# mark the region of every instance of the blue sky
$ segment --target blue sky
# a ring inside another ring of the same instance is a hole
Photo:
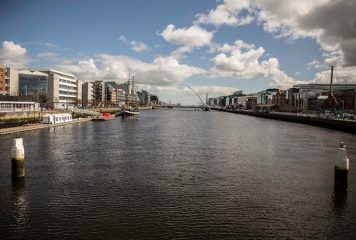
[[[242,89],[246,93],[254,92],[271,87],[288,88],[294,84],[327,81],[328,63],[338,66],[340,81],[355,81],[352,57],[347,56],[347,42],[354,41],[354,37],[343,36],[343,26],[338,29],[330,29],[322,23],[328,10],[335,8],[354,8],[355,4],[346,0],[337,5],[327,0],[317,0],[312,3],[306,0],[296,1],[277,0],[267,1],[232,0],[218,1],[213,0],[179,1],[156,0],[152,1],[137,0],[123,1],[52,1],[36,0],[32,1],[2,0],[0,4],[0,20],[1,36],[0,63],[16,67],[41,68],[54,68],[73,73],[81,80],[114,80],[122,82],[127,79],[128,73],[134,74],[141,87],[156,93],[164,100],[189,104],[196,104],[197,100],[183,83],[191,84],[203,97],[207,91],[211,97],[232,93],[233,90]],[[350,22],[355,18],[350,16]],[[346,60],[352,63],[346,65]]]

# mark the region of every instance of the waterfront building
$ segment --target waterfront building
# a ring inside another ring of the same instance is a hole
[[[237,96],[243,96],[244,94],[243,95],[243,90],[237,90],[239,91],[235,91],[232,95]]]
[[[286,98],[287,94],[287,91],[283,90],[279,90],[275,92],[272,95],[272,104],[276,106],[279,111],[286,111],[286,106],[287,102]]]
[[[246,110],[255,110],[257,107],[257,101],[258,95],[257,93],[255,94],[249,94],[248,97],[246,104]]]
[[[138,97],[139,99],[139,103],[142,105],[149,105],[150,103],[150,95],[147,91],[143,90],[141,92],[137,92]]]
[[[294,92],[292,93],[293,95],[293,107],[297,109],[297,111],[304,112],[311,111],[315,110],[314,104],[315,98],[319,98],[318,97],[323,95],[327,95],[330,89],[330,84],[301,84],[293,86]],[[346,91],[355,91],[356,87],[356,84],[335,84],[331,87],[334,92],[341,91],[341,92]],[[325,107],[328,108],[328,106]]]
[[[211,106],[216,106],[217,104],[217,99],[215,98],[209,98],[208,103],[207,104]]]
[[[352,114],[356,114],[356,89],[349,89],[345,90],[339,90],[333,91],[333,96],[335,97],[336,101],[336,105],[332,104],[331,104],[329,96],[326,102],[325,103],[324,108],[321,108],[320,111],[327,110],[335,110],[339,112]],[[324,97],[326,97],[326,93],[324,93]]]
[[[44,107],[49,100],[48,93],[48,75],[42,72],[37,71],[25,70],[21,70],[17,72],[18,88],[19,96],[31,96],[34,101],[39,102]]]
[[[219,96],[217,99],[217,105],[220,107],[225,107],[226,103],[226,96]]]
[[[83,89],[83,81],[81,80],[77,80],[77,106],[80,107],[81,107],[83,102],[82,99],[83,91],[82,93]]]
[[[92,105],[95,98],[94,92],[94,88],[92,83],[90,82],[84,82],[82,86],[82,102],[83,106],[87,107]]]
[[[95,81],[93,82],[94,94],[94,104],[97,106],[104,105],[105,103],[105,82],[103,81]]]
[[[0,95],[14,96],[18,96],[18,70],[10,67],[5,66],[1,66],[3,67],[0,67]]]
[[[116,104],[116,90],[111,84],[107,83],[105,83],[105,98],[106,104]]]
[[[46,124],[55,124],[69,122],[73,120],[72,117],[72,115],[68,113],[60,113],[58,114],[45,114],[42,118],[42,122]]]
[[[31,97],[27,97],[7,96],[0,96],[0,112],[24,112],[35,111],[39,111],[40,109],[39,103],[32,101]]]
[[[77,80],[75,76],[71,74],[59,71],[52,69],[47,69],[38,71],[48,74],[48,90],[49,106],[53,108],[60,109],[66,109],[71,108],[75,106],[77,102],[78,93],[77,88]]]
[[[245,95],[246,96],[240,96],[238,97],[236,107],[239,109],[246,109],[247,107],[247,103],[249,99],[249,96]]]
[[[9,87],[9,72],[7,67],[5,66],[1,66],[0,69],[0,95],[8,95]]]
[[[120,106],[126,105],[125,104],[125,100],[126,92],[124,90],[120,89],[116,89],[116,103]]]
[[[150,101],[152,105],[158,105],[159,103],[159,99],[157,95],[150,95]]]

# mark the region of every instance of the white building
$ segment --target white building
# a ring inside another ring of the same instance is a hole
[[[42,72],[48,74],[48,94],[50,101],[51,107],[58,109],[65,109],[72,108],[77,103],[78,91],[77,84],[77,80],[75,76],[71,74],[58,71],[51,69],[46,70],[39,70]]]
[[[77,100],[76,98],[77,102],[77,106],[81,107],[82,105],[82,93],[83,81],[79,80],[77,80]]]
[[[35,111],[39,111],[39,103],[32,102],[14,101],[0,101],[0,112],[20,112]]]
[[[73,120],[72,117],[72,115],[68,113],[62,113],[60,114],[45,114],[42,118],[42,122],[46,124],[53,124],[69,122]]]
[[[89,82],[84,82],[82,86],[82,102],[83,106],[90,106],[92,105],[95,98],[94,89],[93,83]]]

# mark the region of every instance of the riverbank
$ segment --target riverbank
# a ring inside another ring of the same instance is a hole
[[[6,128],[0,129],[0,135],[10,134],[14,133],[27,131],[41,129],[45,128],[49,128],[67,125],[79,123],[86,122],[91,120],[91,118],[84,118],[80,119],[75,119],[72,121],[63,123],[53,124],[48,124],[38,123],[26,125],[21,126],[17,127]]]
[[[329,119],[325,118],[321,118],[315,115],[297,115],[293,114],[273,113],[267,113],[247,111],[239,110],[235,110],[221,109],[215,108],[214,110],[239,114],[247,115],[251,116],[271,119],[297,123],[313,125],[314,126],[326,128],[343,131],[352,133],[356,133],[356,121],[341,120]]]

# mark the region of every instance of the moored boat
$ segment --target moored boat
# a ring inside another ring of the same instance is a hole
[[[123,108],[121,112],[122,119],[123,118],[127,116],[131,116],[138,115],[140,114],[140,111],[138,110],[125,109]]]
[[[113,119],[113,116],[111,114],[107,113],[102,113],[102,115],[94,117],[92,120],[93,121],[105,121]]]

